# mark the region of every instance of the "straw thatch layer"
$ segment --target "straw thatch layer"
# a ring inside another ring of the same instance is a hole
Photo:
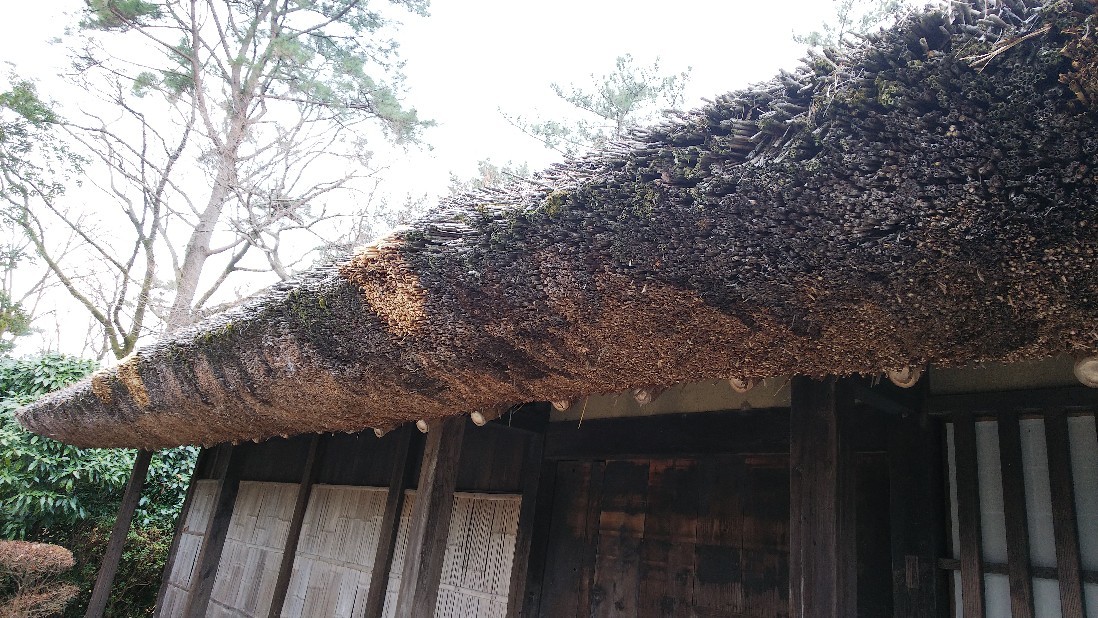
[[[529,185],[456,199],[405,231],[336,265],[321,267],[249,304],[139,352],[130,362],[22,410],[20,421],[35,431],[79,445],[152,447],[321,431],[356,431],[523,402],[714,378],[869,373],[928,363],[948,365],[1094,352],[1098,347],[1094,318],[1098,303],[1098,116],[1098,57],[1090,3],[1013,1],[985,10],[954,3],[953,12],[921,14],[851,50],[810,58],[801,70],[726,96],[594,156],[551,169]]]

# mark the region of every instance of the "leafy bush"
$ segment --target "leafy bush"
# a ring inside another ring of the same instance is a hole
[[[70,605],[70,613],[86,604],[133,464],[136,452],[118,449],[81,449],[27,432],[15,421],[13,413],[20,406],[85,376],[95,369],[95,362],[50,354],[41,358],[18,360],[0,359],[0,537],[43,540],[75,549],[76,568],[67,576],[79,589],[78,602]],[[115,593],[107,613],[113,616],[143,616],[151,611],[167,551],[197,453],[196,447],[182,447],[155,453],[116,580]]]

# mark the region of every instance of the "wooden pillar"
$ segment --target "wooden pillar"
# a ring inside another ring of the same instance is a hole
[[[221,445],[222,452],[216,461],[214,475],[218,482],[211,515],[204,534],[202,548],[196,560],[196,565],[190,592],[182,614],[186,618],[200,618],[206,615],[239,486],[240,472],[242,467],[243,453],[240,447]]]
[[[841,387],[834,377],[819,381],[803,377],[793,377],[791,387],[790,463],[790,617],[795,618],[856,616],[856,546],[854,540],[854,463],[850,453],[843,416],[849,404],[846,397],[840,397]]]
[[[273,592],[271,605],[268,614],[269,618],[278,618],[281,614],[291,576],[296,550],[311,492],[319,468],[317,462],[322,444],[322,436],[314,435],[310,441],[299,489],[284,546],[282,559]]]
[[[181,509],[176,521],[172,540],[163,572],[155,606],[154,616],[159,616],[162,609],[163,600],[168,588],[168,583],[176,561],[178,548],[184,528],[193,500],[197,485],[198,474],[202,467],[210,458],[215,456],[217,452],[204,448],[200,452],[194,465],[185,498]]]
[[[108,543],[85,616],[87,618],[100,618],[103,614],[110,596],[110,592],[135,510],[138,504],[151,460],[152,451],[140,450],[137,454],[131,475],[127,483],[121,504]]]
[[[390,477],[387,498],[379,533],[379,537],[364,615],[368,618],[377,618],[382,616],[389,573],[391,568],[406,491],[410,484],[414,462],[413,458],[409,456],[413,431],[413,425],[405,425],[391,439],[397,440]]]
[[[874,390],[883,390],[889,397],[902,403],[911,412],[889,418],[888,454],[890,489],[889,527],[891,538],[893,600],[895,618],[929,618],[947,615],[949,598],[945,572],[938,568],[938,560],[945,552],[945,507],[941,423],[926,413],[926,379],[912,389],[900,389],[886,385],[877,386]]]
[[[427,437],[414,507],[411,516],[411,520],[395,616],[430,616],[434,613],[452,511],[458,468],[467,419],[464,415],[450,417],[433,424]]]

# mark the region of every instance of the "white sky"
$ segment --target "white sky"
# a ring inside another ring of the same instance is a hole
[[[405,102],[439,124],[424,135],[430,150],[380,153],[375,161],[388,163],[387,180],[391,194],[436,195],[445,192],[451,171],[464,178],[475,175],[477,160],[527,162],[536,170],[556,160],[556,156],[509,124],[498,111],[529,117],[559,117],[563,108],[550,89],[549,83],[587,85],[591,75],[609,73],[617,56],[631,52],[639,66],[648,65],[659,56],[663,73],[670,74],[693,68],[686,93],[688,108],[699,105],[702,99],[770,78],[781,68],[793,68],[805,50],[792,41],[792,33],[816,29],[831,12],[832,2],[797,0],[780,5],[744,0],[681,0],[677,2],[641,0],[555,0],[543,3],[520,0],[434,0],[428,17],[405,15],[398,35],[407,78]],[[46,98],[59,98],[50,89],[51,78],[68,65],[63,44],[49,43],[75,24],[84,0],[0,0],[0,72],[6,72],[5,62],[20,76],[37,79]],[[81,309],[63,307],[64,297],[58,299],[60,313],[73,315]],[[79,103],[61,99],[62,108]]]

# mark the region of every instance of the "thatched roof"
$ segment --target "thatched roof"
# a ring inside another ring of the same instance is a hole
[[[78,445],[159,447],[321,431],[352,431],[541,400],[714,378],[868,373],[928,363],[952,365],[1098,351],[1098,115],[1098,29],[1090,3],[1012,1],[985,10],[964,6],[917,16],[850,49],[811,58],[797,71],[728,95],[596,155],[550,169],[529,185],[457,199],[384,242],[270,290],[264,297],[148,347],[118,366],[20,411],[20,422],[34,431]]]

